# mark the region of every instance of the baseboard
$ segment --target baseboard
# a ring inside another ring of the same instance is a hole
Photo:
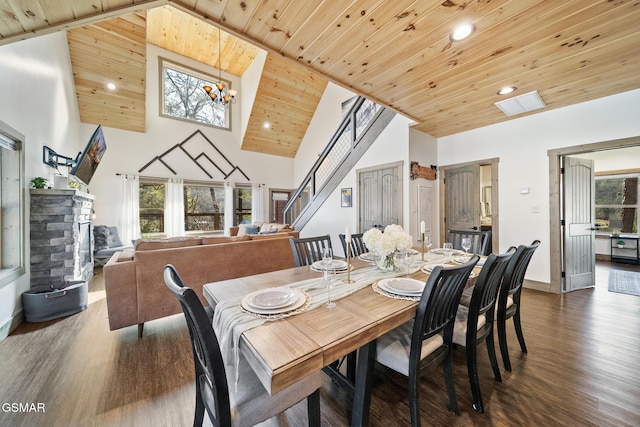
[[[7,320],[4,324],[0,325],[0,343],[14,330],[24,321],[24,317],[22,309],[18,313],[11,318]]]
[[[552,293],[556,293],[551,287],[550,283],[536,281],[525,279],[523,283],[523,287],[529,289]]]

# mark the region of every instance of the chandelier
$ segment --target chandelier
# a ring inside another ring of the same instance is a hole
[[[221,32],[218,28],[219,35],[218,36],[218,62],[219,78],[217,82],[214,87],[207,85],[203,86],[204,90],[211,99],[213,103],[218,104],[226,105],[229,103],[235,103],[235,98],[238,93],[234,90],[227,90],[226,85],[222,82],[221,75]]]

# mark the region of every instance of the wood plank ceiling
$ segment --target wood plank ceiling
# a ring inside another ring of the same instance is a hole
[[[61,30],[66,30],[149,9],[170,5],[206,23],[219,25],[226,31],[267,51],[290,65],[295,62],[316,74],[396,110],[416,121],[415,128],[439,137],[509,120],[493,103],[503,100],[496,92],[503,86],[516,86],[514,96],[537,90],[549,110],[634,89],[640,88],[640,3],[636,0],[571,0],[559,2],[538,0],[379,0],[317,1],[273,0],[98,0],[91,2],[68,0],[53,2],[42,0],[7,0],[0,3],[0,44]],[[448,36],[455,26],[464,22],[472,23],[476,30],[468,40],[453,43]],[[176,28],[171,31],[196,43],[200,40],[187,31]],[[284,118],[288,111],[280,104],[277,113]],[[207,41],[201,52],[204,57],[211,44]],[[294,127],[292,119],[281,123]],[[134,79],[133,86],[140,85],[140,80]],[[297,118],[293,108],[290,118]]]

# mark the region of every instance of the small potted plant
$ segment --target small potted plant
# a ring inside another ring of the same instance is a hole
[[[47,184],[47,179],[43,177],[34,177],[30,182],[34,189],[42,189],[46,188]]]
[[[625,244],[625,241],[623,240],[618,240],[617,243],[617,247],[620,248],[624,248]]]

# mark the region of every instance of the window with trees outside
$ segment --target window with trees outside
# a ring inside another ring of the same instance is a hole
[[[164,233],[165,186],[163,182],[142,182],[141,180],[139,187],[140,198],[139,202],[140,222],[140,229],[142,236],[147,235],[160,234]]]
[[[224,231],[225,224],[224,217],[226,199],[224,185],[223,183],[207,183],[192,182],[184,184],[185,229],[187,233]],[[141,233],[146,236],[161,235],[165,233],[165,210],[166,184],[160,180],[142,179],[140,183],[140,199],[139,204]],[[233,190],[233,196],[229,203],[233,203],[233,210],[234,214],[233,225],[237,225],[244,220],[250,222],[252,215],[252,188],[247,185],[238,185]]]
[[[224,129],[231,129],[230,116],[230,105],[225,106],[221,104],[211,102],[210,98],[203,89],[204,85],[214,86],[219,79],[214,77],[160,58],[161,76],[161,115],[164,116],[188,121],[201,123]],[[223,80],[227,87],[231,88],[230,82]]]
[[[224,188],[222,184],[214,185],[204,185],[184,184],[184,199],[185,213],[186,231],[217,231],[224,230],[224,218],[225,196]]]
[[[234,189],[234,211],[235,215],[233,224],[236,225],[240,224],[243,221],[250,223],[252,218],[252,191],[251,187],[236,186]]]
[[[596,222],[595,226],[598,231],[607,232],[619,231],[623,233],[638,233],[638,218],[639,208],[638,185],[640,174],[634,174],[596,177],[595,184],[595,200]]]
[[[0,240],[0,286],[10,283],[25,274],[25,235],[24,212],[24,177],[25,173],[23,148],[24,136],[0,120]]]

